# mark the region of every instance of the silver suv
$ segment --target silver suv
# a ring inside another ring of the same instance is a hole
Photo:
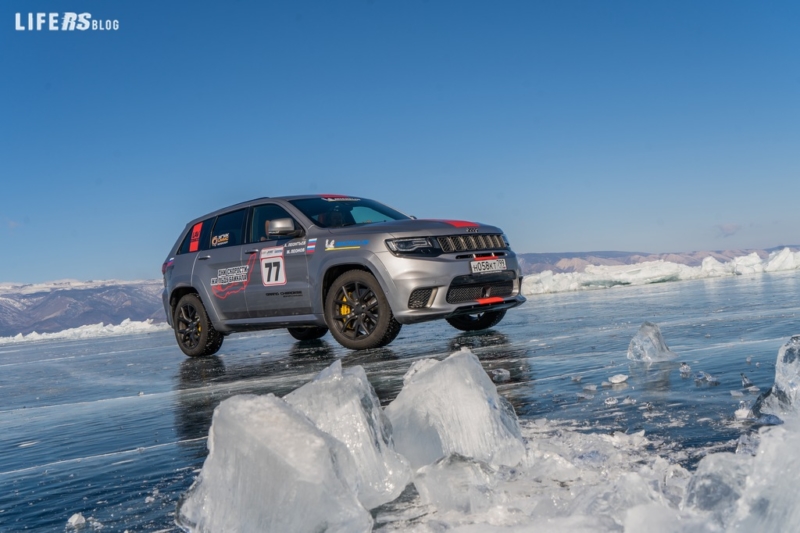
[[[372,200],[340,195],[312,195],[257,199],[227,207],[189,222],[161,267],[164,278],[163,302],[168,322],[173,327],[179,347],[188,357],[217,353],[226,335],[239,331],[285,328],[298,340],[318,339],[329,331],[340,344],[354,350],[385,346],[395,339],[402,325],[444,318],[454,327],[466,331],[488,328],[499,323],[508,309],[522,304],[520,268],[503,232],[496,227],[458,220],[418,220]]]

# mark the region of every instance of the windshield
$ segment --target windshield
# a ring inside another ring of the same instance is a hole
[[[409,219],[409,217],[376,201],[365,199],[349,197],[331,196],[293,200],[289,202],[317,225],[324,228],[335,228],[363,224],[375,223]]]

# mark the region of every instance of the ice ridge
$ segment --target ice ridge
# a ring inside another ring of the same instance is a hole
[[[796,270],[800,268],[800,252],[792,252],[790,247],[772,253],[763,261],[756,252],[723,263],[712,257],[706,257],[699,266],[691,266],[660,260],[628,265],[598,266],[588,265],[583,272],[555,273],[549,270],[536,274],[526,275],[523,281],[522,294],[529,295],[607,288],[629,285],[642,285],[672,281],[679,281],[764,273]]]

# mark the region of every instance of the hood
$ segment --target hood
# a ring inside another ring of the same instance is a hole
[[[415,235],[433,236],[454,235],[473,233],[502,233],[501,229],[497,227],[474,222],[455,220],[423,219],[402,220],[344,227],[340,228],[334,228],[327,230],[332,234],[360,234],[389,233],[396,237],[410,234]]]

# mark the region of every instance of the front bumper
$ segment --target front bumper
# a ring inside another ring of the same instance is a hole
[[[444,254],[435,258],[399,257],[389,253],[381,253],[379,258],[392,282],[386,294],[396,320],[402,324],[409,324],[445,318],[461,314],[468,314],[507,309],[520,305],[527,300],[520,293],[522,279],[515,254],[505,250],[502,258],[506,260],[506,271],[473,275],[470,270],[470,258],[455,254]]]

